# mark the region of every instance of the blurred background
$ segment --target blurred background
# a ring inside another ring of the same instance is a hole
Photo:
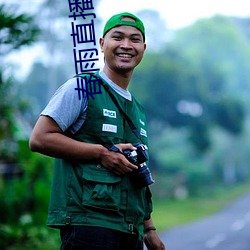
[[[158,5],[145,1],[145,7],[132,1],[126,1],[126,7],[118,5],[112,0],[95,0],[93,3],[96,15],[95,24],[97,45],[105,21],[113,14],[124,11],[129,11],[136,14],[143,20],[146,27],[146,36],[147,50],[142,63],[135,71],[130,90],[143,102],[148,116],[150,145],[150,167],[156,182],[152,187],[155,206],[155,223],[161,231],[185,222],[192,221],[218,210],[239,195],[249,190],[250,172],[250,15],[250,3],[243,1],[241,5],[242,14],[234,7],[230,7],[230,2],[238,4],[242,1],[199,1],[186,1],[173,6],[167,1],[159,1]],[[70,13],[68,1],[51,0],[21,1],[14,0],[0,1],[0,212],[0,249],[58,249],[59,240],[58,231],[46,227],[47,208],[49,199],[53,159],[29,151],[28,144],[30,133],[40,113],[58,87],[75,74]],[[100,52],[99,65],[101,69],[103,59]],[[164,3],[170,8],[163,8]]]

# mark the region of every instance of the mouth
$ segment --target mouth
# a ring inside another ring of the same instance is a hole
[[[118,53],[117,56],[121,58],[130,58],[135,57],[133,55],[125,53]]]

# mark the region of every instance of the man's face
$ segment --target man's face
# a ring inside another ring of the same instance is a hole
[[[105,36],[105,37],[100,39],[100,45],[103,52],[104,52],[105,62],[110,69],[116,72],[121,72],[125,73],[133,70],[140,62],[143,56],[144,52],[146,48],[146,44],[144,42],[142,34],[137,28],[129,26],[118,26],[110,30]]]

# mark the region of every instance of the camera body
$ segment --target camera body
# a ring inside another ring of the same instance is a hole
[[[131,175],[135,184],[140,188],[142,188],[150,185],[154,183],[155,182],[153,179],[150,171],[146,164],[146,162],[148,159],[148,153],[147,149],[148,149],[146,145],[139,143],[136,144],[132,145],[138,149],[133,151],[129,150],[124,150],[123,153],[128,160],[133,164],[139,167],[138,168],[137,170],[131,172]]]

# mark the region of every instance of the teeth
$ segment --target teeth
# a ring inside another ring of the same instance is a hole
[[[132,56],[128,54],[119,54],[119,57],[130,58],[132,58]]]

